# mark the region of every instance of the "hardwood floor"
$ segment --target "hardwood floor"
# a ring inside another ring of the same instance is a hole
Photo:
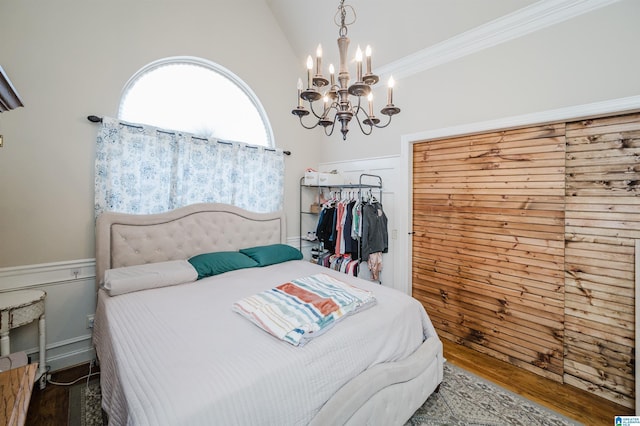
[[[69,386],[60,386],[48,384],[44,390],[40,390],[36,383],[33,390],[26,422],[26,426],[67,426],[69,422],[68,416],[69,406]],[[59,382],[70,382],[89,373],[88,372],[89,363],[62,370],[52,373],[52,380]],[[98,371],[94,367],[93,372]]]
[[[634,415],[634,410],[614,403],[572,386],[559,383],[536,375],[474,350],[443,339],[444,353],[447,362],[464,369],[501,386],[534,402],[582,423],[587,426],[614,425],[614,415]]]
[[[587,426],[613,425],[614,415],[633,415],[634,410],[615,404],[569,385],[563,385],[520,369],[509,364],[447,340],[443,340],[444,348],[444,355],[448,362],[497,384],[532,401],[582,423]],[[57,386],[49,384],[43,392],[34,387],[26,425],[49,426],[66,426],[68,422],[68,387]],[[53,373],[53,380],[61,382],[71,381],[88,373],[88,363],[58,372]]]

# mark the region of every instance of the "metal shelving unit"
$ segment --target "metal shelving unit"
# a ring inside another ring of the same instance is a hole
[[[304,185],[304,177],[300,179],[299,212],[299,234],[300,236],[299,247],[302,252],[302,242],[307,240],[303,236],[303,217],[311,215],[318,217],[319,212],[312,212],[309,205],[303,208],[303,191],[314,190],[314,195],[322,196],[323,190],[335,191],[350,190],[358,190],[358,199],[362,199],[363,190],[377,190],[377,197],[378,201],[382,202],[382,179],[379,175],[366,174],[364,173],[359,175],[358,184],[326,185]],[[315,240],[316,244],[319,241]]]

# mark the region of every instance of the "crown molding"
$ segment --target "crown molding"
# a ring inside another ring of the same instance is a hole
[[[426,70],[517,38],[615,3],[621,0],[541,0],[536,3],[494,20],[427,48],[378,68],[378,74],[383,77],[394,75],[394,79],[405,78]]]

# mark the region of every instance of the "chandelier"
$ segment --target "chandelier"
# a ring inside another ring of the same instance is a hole
[[[356,19],[355,11],[351,5],[344,6],[344,0],[341,0],[334,21],[339,27],[339,37],[337,41],[339,50],[340,65],[336,83],[335,69],[332,63],[329,67],[329,73],[330,79],[325,78],[322,72],[322,49],[320,44],[317,48],[314,74],[314,64],[311,55],[307,59],[307,87],[304,91],[302,80],[298,79],[297,89],[298,97],[298,105],[291,113],[299,117],[301,125],[308,130],[319,126],[323,127],[327,136],[332,135],[337,122],[340,122],[340,130],[345,141],[349,128],[349,123],[354,118],[363,134],[370,135],[374,127],[381,128],[387,127],[391,123],[392,116],[399,113],[401,109],[393,105],[393,77],[389,78],[387,97],[387,105],[379,111],[388,118],[387,122],[381,126],[380,119],[373,114],[373,96],[371,87],[379,81],[379,77],[371,72],[371,49],[368,45],[365,51],[366,61],[365,73],[363,74],[362,64],[363,60],[362,50],[358,47],[355,55],[356,69],[356,81],[350,85],[350,76],[347,64],[347,54],[350,40],[347,36],[347,26],[353,24]],[[308,125],[304,123],[303,118],[311,114],[316,118]],[[347,10],[353,15],[352,20],[346,24]],[[366,98],[367,110],[363,106],[363,98]],[[309,109],[304,106],[304,100],[308,103]],[[322,100],[319,106],[314,102]]]

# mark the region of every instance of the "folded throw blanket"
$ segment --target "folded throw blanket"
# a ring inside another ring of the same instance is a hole
[[[295,346],[302,346],[311,339],[321,334],[347,315],[355,313],[376,303],[376,299],[372,292],[360,289],[323,273],[296,279],[271,289],[245,298],[234,303],[232,309],[272,335]]]

